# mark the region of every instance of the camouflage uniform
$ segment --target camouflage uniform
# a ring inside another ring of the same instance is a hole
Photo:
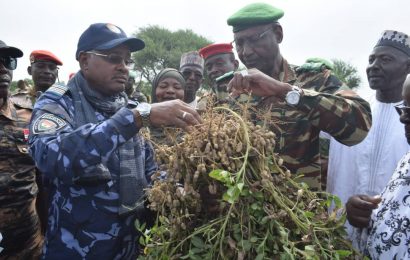
[[[297,67],[289,65],[285,59],[279,81],[302,87],[304,94],[296,108],[292,107],[275,97],[269,97],[262,100],[258,106],[262,109],[263,113],[257,115],[257,121],[267,121],[277,136],[278,141],[274,151],[279,153],[288,169],[293,173],[305,175],[304,181],[314,188],[320,188],[321,184],[320,176],[321,168],[319,145],[319,131],[327,132],[340,142],[349,146],[357,144],[365,138],[371,125],[371,114],[369,105],[366,101],[344,89],[341,82],[327,68],[320,72],[297,72]]]
[[[0,232],[3,236],[3,240],[0,244],[4,249],[0,254],[0,259],[34,259],[38,257],[41,251],[42,241],[39,218],[36,211],[35,204],[38,191],[36,181],[35,165],[28,153],[28,147],[27,143],[28,133],[28,127],[31,115],[31,110],[14,104],[9,98],[0,110],[0,219]]]
[[[96,112],[98,124],[89,123],[74,129],[74,118],[76,114],[70,92],[63,86],[53,86],[42,95],[36,103],[30,127],[31,131],[29,140],[30,146],[30,152],[41,172],[51,180],[49,217],[43,257],[45,259],[135,259],[138,253],[138,235],[134,227],[135,214],[122,217],[119,216],[119,176],[120,170],[119,151],[118,147],[125,143],[128,139],[133,138],[135,145],[136,153],[143,158],[145,172],[148,183],[153,172],[157,169],[152,148],[138,133],[132,111],[126,108],[122,108],[110,118]],[[110,172],[111,180],[87,185],[74,183],[73,177],[87,175],[92,171],[99,170],[94,166],[104,164]],[[52,131],[41,131],[41,129],[52,129]]]

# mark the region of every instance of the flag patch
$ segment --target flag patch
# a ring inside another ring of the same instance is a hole
[[[60,118],[52,114],[46,113],[45,113],[35,120],[33,124],[33,134],[48,133],[52,133],[62,128],[67,125],[67,122]]]

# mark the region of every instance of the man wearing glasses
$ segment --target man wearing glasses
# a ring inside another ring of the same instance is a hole
[[[320,188],[320,174],[319,135],[320,131],[327,132],[339,141],[347,145],[354,145],[363,140],[369,130],[371,123],[370,109],[368,103],[349,90],[342,90],[342,83],[326,69],[320,72],[298,72],[297,67],[289,64],[281,55],[279,45],[283,39],[282,27],[277,21],[284,15],[283,11],[267,4],[255,3],[244,7],[231,16],[227,22],[233,27],[234,37],[234,45],[241,61],[248,68],[247,73],[236,73],[228,85],[228,89],[234,97],[244,93],[250,93],[262,99],[258,105],[262,122],[269,114],[273,130],[277,136],[277,144],[275,149],[283,158],[286,166],[293,174],[304,174],[305,178],[303,180],[313,188]]]
[[[180,70],[179,70],[184,77],[186,82],[186,86],[185,95],[184,101],[190,105],[191,107],[196,108],[197,104],[196,94],[200,87],[203,82],[204,60],[197,51],[190,51],[192,52],[183,53],[181,57],[180,64]]]
[[[152,125],[156,127],[173,126],[189,130],[191,126],[199,123],[201,119],[195,110],[180,100],[169,101],[153,104],[129,102],[125,91],[130,69],[134,68],[131,53],[142,49],[146,46],[142,40],[127,36],[121,28],[109,23],[95,23],[83,32],[78,42],[76,56],[80,66],[80,71],[76,73],[66,86],[53,85],[40,97],[35,106],[30,127],[30,152],[41,172],[51,181],[50,192],[50,205],[47,231],[43,253],[44,259],[135,259],[138,255],[138,234],[134,226],[135,220],[153,221],[144,206],[145,198],[144,190],[151,182],[151,177],[157,168],[152,147],[139,133],[140,128]]]
[[[328,178],[328,191],[339,196],[343,203],[347,202],[348,198],[354,194],[362,194],[373,196],[381,192],[389,180],[399,160],[409,149],[403,127],[399,121],[399,117],[394,107],[403,103],[402,91],[404,82],[408,73],[410,73],[410,41],[408,35],[397,31],[385,30],[382,34],[369,56],[368,65],[366,71],[370,88],[375,90],[375,97],[371,102],[373,125],[367,137],[358,145],[351,147],[347,147],[331,139],[330,148]],[[356,234],[351,225],[346,224],[349,237],[354,241]]]
[[[28,153],[28,128],[31,115],[31,110],[20,106],[14,103],[9,97],[9,91],[12,80],[13,72],[17,66],[17,58],[22,57],[23,53],[20,49],[5,45],[7,44],[0,40],[0,232],[3,237],[0,247],[4,249],[0,252],[0,259],[35,259],[40,255],[42,242],[42,238],[40,230],[40,221],[35,206],[36,198],[38,191],[38,187],[35,181],[36,179],[35,165]]]

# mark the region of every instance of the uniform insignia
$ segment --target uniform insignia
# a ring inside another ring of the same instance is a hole
[[[28,141],[29,133],[29,129],[23,129],[24,141]]]
[[[106,27],[111,31],[115,33],[120,34],[121,32],[121,30],[116,26],[112,24],[108,23],[107,25],[106,23]]]
[[[46,92],[49,93],[51,93],[55,95],[60,97],[64,95],[67,91],[68,90],[67,86],[55,84],[49,88]]]
[[[45,113],[35,120],[33,124],[33,134],[48,133],[52,133],[61,129],[68,124],[67,123],[67,122],[60,118],[52,114],[46,113]]]

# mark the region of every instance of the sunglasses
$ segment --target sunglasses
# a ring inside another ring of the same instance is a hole
[[[410,115],[410,107],[408,106],[402,105],[404,104],[398,104],[400,105],[396,105],[395,108],[397,112],[401,117],[403,114]]]
[[[112,64],[122,64],[124,61],[125,66],[129,69],[134,69],[135,65],[134,61],[131,59],[126,59],[124,58],[120,55],[113,53],[109,54],[105,54],[89,51],[85,52],[87,53],[102,57],[104,59],[108,62]]]
[[[15,70],[17,66],[17,59],[13,57],[0,57],[0,63],[4,65],[4,67],[10,70]]]

